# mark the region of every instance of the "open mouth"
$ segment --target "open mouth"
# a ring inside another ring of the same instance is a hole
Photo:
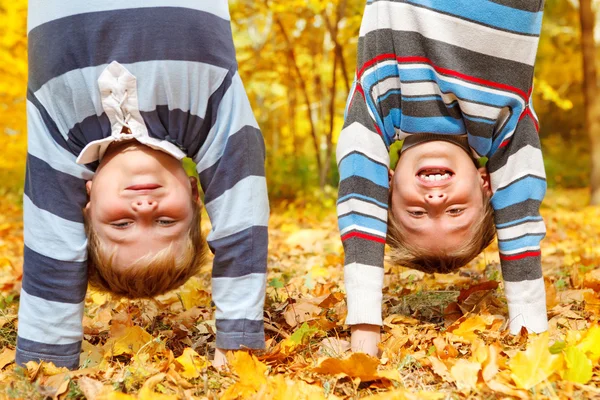
[[[446,168],[430,167],[425,167],[420,169],[417,173],[417,177],[421,180],[425,182],[431,182],[446,181],[450,179],[454,176],[454,172],[451,170]]]

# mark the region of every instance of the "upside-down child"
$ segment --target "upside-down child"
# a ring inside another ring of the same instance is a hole
[[[263,312],[267,247],[267,226],[269,210],[264,171],[265,147],[237,70],[227,2],[159,1],[151,4],[140,0],[91,2],[29,1],[28,161],[24,203],[25,246],[23,287],[20,300],[17,363],[40,359],[71,368],[79,366],[84,302],[89,277],[90,284],[121,296],[148,298],[178,287],[198,271],[205,252],[200,229],[200,203],[196,179],[188,177],[180,161],[187,156],[195,162],[212,228],[207,241],[214,254],[212,288],[217,330],[215,364],[224,364],[225,350],[264,348]]]
[[[530,2],[478,0],[380,0],[367,2],[359,35],[356,76],[348,101],[344,126],[338,142],[337,157],[340,173],[338,220],[345,252],[345,281],[348,305],[347,324],[351,325],[353,350],[376,354],[380,334],[384,249],[387,238],[393,260],[398,264],[428,272],[450,272],[465,265],[487,247],[497,232],[504,285],[508,306],[510,332],[517,333],[523,326],[534,333],[548,330],[539,243],[545,234],[545,225],[538,211],[546,189],[545,173],[538,135],[538,122],[531,106],[532,79],[542,17],[543,1]],[[388,175],[389,147],[395,140],[404,140],[396,168]],[[484,156],[488,159],[484,168],[477,161]]]

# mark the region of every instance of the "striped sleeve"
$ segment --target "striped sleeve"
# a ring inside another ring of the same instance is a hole
[[[217,347],[222,349],[265,348],[263,313],[266,285],[266,264],[267,260],[269,207],[264,167],[265,149],[263,138],[254,117],[241,80],[237,71],[231,71],[225,78],[220,87],[212,96],[213,104],[207,112],[205,120],[211,121],[212,126],[203,145],[194,158],[205,195],[205,205],[213,228],[206,239],[214,255],[212,278],[212,295],[216,307]]]
[[[30,94],[27,105],[28,127],[28,151],[25,188],[23,200],[24,220],[24,250],[23,283],[20,299],[16,362],[21,365],[31,360],[47,360],[61,367],[78,368],[82,336],[82,321],[85,295],[87,286],[86,243],[81,210],[86,201],[85,190],[85,179],[91,179],[91,172],[75,163],[75,156],[66,150],[64,140],[47,114],[45,108]]]
[[[498,149],[490,156],[488,163],[493,193],[492,204],[495,211],[495,217],[502,270],[508,304],[511,333],[518,333],[522,326],[533,332],[541,332],[547,330],[547,320],[544,282],[542,274],[540,242],[546,234],[545,224],[539,212],[540,205],[546,191],[546,179],[542,154],[538,133],[538,123],[530,104],[527,104],[513,131],[495,139]]]
[[[338,222],[345,254],[344,276],[348,307],[347,324],[366,324],[381,325],[382,290],[383,284],[383,260],[387,228],[388,192],[389,188],[388,175],[389,156],[387,145],[377,126],[376,118],[366,101],[362,83],[356,79],[349,97],[344,126],[339,138],[336,153],[340,179],[337,204]]]

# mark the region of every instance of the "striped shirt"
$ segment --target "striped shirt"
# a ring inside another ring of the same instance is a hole
[[[87,246],[81,210],[86,203],[85,181],[92,178],[97,164],[77,165],[76,157],[88,142],[111,136],[111,124],[102,106],[97,80],[110,62],[117,61],[136,77],[139,110],[150,136],[174,143],[196,162],[212,229],[207,239],[215,256],[212,275],[213,300],[216,305],[217,348],[231,349],[264,347],[263,308],[266,281],[267,229],[269,210],[264,167],[265,147],[237,70],[227,1],[156,0],[149,8],[143,0],[118,1],[30,0],[28,17],[29,75],[27,98],[28,128],[28,152],[24,204],[24,275],[20,302],[17,353],[18,364],[41,359],[72,368],[78,367],[82,336],[82,320],[87,283]]]
[[[412,134],[428,133],[468,136],[469,145],[478,155],[487,157],[493,194],[491,202],[494,209],[503,276],[508,303],[511,332],[517,332],[522,325],[536,332],[548,329],[540,255],[540,240],[545,236],[545,225],[539,213],[540,204],[545,194],[546,180],[538,133],[538,121],[531,105],[533,72],[542,19],[543,1],[497,0],[369,0],[366,5],[359,35],[356,76],[347,103],[345,122],[337,145],[337,160],[340,172],[338,220],[345,252],[345,282],[348,299],[347,324],[381,324],[384,246],[387,233],[389,145]]]

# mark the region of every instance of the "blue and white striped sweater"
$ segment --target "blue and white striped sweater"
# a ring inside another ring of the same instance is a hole
[[[27,170],[24,200],[25,247],[23,287],[20,300],[17,362],[42,359],[73,368],[78,365],[82,334],[83,304],[87,286],[86,261],[86,242],[81,211],[86,202],[85,181],[92,178],[96,165],[81,166],[75,163],[76,156],[87,143],[111,135],[110,123],[102,107],[96,79],[111,61],[118,61],[136,76],[140,112],[151,136],[178,144],[195,161],[205,195],[205,205],[213,227],[207,239],[215,255],[213,270],[213,299],[217,308],[217,346],[227,349],[264,347],[263,314],[267,248],[268,203],[264,170],[264,143],[238,74],[226,0],[203,2],[180,0],[148,3],[140,0],[125,3],[113,1],[32,1],[29,5],[28,149]]]
[[[493,194],[491,202],[494,208],[503,274],[513,333],[523,326],[535,331],[545,330],[547,325],[539,243],[545,234],[545,226],[538,212],[547,187],[538,134],[538,122],[530,103],[534,64],[541,26],[543,1],[493,0],[369,0],[366,5],[360,30],[356,75],[347,103],[344,126],[338,141],[337,158],[340,171],[340,185],[338,201],[338,220],[345,251],[345,277],[349,311],[347,324],[381,324],[381,299],[384,247],[387,229],[389,145],[397,140],[419,133],[467,134],[471,148],[481,156],[487,156]]]

